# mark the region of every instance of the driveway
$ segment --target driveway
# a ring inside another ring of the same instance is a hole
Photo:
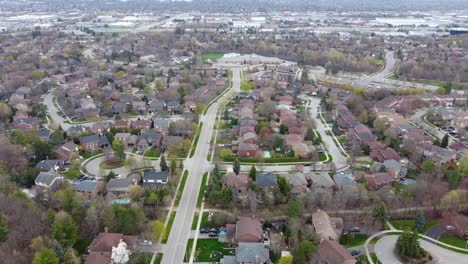
[[[444,231],[440,225],[438,225],[431,228],[427,231],[425,235],[436,240],[438,240],[440,236]]]
[[[454,252],[438,246],[424,240],[420,240],[421,247],[430,253],[435,259],[435,263],[448,264],[462,264],[467,263],[467,255]],[[393,263],[391,264],[403,263],[397,257],[394,252],[395,245],[398,237],[397,235],[390,235],[379,239],[374,248],[378,258],[382,263]]]

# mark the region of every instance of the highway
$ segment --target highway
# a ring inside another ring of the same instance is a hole
[[[191,231],[191,225],[195,211],[201,183],[204,172],[211,170],[212,166],[211,162],[206,161],[209,153],[211,139],[213,134],[216,116],[221,100],[216,100],[209,108],[206,114],[202,116],[200,121],[203,122],[203,126],[194,156],[185,161],[185,167],[189,172],[186,184],[177,211],[171,232],[170,233],[161,264],[168,264],[183,263],[186,247]],[[241,80],[240,75],[240,69],[233,68],[232,81],[232,86],[229,91],[224,94],[221,98],[228,98],[232,95],[240,92],[240,84]]]

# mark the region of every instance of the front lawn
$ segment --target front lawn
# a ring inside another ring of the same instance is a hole
[[[160,155],[159,151],[155,150],[157,149],[151,148],[144,153],[144,157],[157,158],[160,156]]]
[[[136,254],[132,254],[128,263],[131,264],[151,264],[152,254],[144,254],[138,253]]]
[[[368,237],[366,234],[348,234],[350,235],[345,235],[341,236],[340,241],[340,243],[346,247],[350,248],[351,247],[359,246],[364,244]]]
[[[79,173],[79,171],[77,170],[72,170],[71,169],[67,170],[67,171],[63,173],[66,178],[70,180],[72,180],[76,179],[76,178]]]
[[[235,250],[227,243],[223,243],[218,241],[218,239],[198,239],[197,241],[195,255],[195,262],[212,262],[214,261],[219,262],[224,255],[235,255]],[[186,262],[190,256],[191,251],[193,243],[193,239],[189,239],[187,244],[186,255]],[[213,258],[210,256],[214,253],[219,253]]]
[[[401,230],[413,230],[415,227],[415,220],[411,219],[406,219],[408,220],[390,220],[390,222],[396,229]],[[434,219],[432,220],[426,220],[426,224],[424,230],[424,234],[431,228],[437,225],[438,223],[438,221]]]
[[[467,242],[468,240],[460,238],[451,234],[449,234],[445,233],[440,236],[439,241],[454,246],[462,248],[467,248]]]

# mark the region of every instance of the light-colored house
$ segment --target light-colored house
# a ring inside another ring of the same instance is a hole
[[[316,213],[312,214],[312,220],[315,231],[320,238],[320,240],[334,240],[338,242],[343,230],[343,222],[342,218],[330,218],[325,211],[319,209]]]

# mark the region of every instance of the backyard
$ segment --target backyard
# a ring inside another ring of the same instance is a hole
[[[390,222],[396,229],[403,230],[413,230],[415,227],[415,220],[410,219],[408,220],[391,220]],[[430,220],[427,220],[425,226],[423,234],[424,232],[424,234],[431,228],[437,225],[438,224],[438,220],[434,219]]]

